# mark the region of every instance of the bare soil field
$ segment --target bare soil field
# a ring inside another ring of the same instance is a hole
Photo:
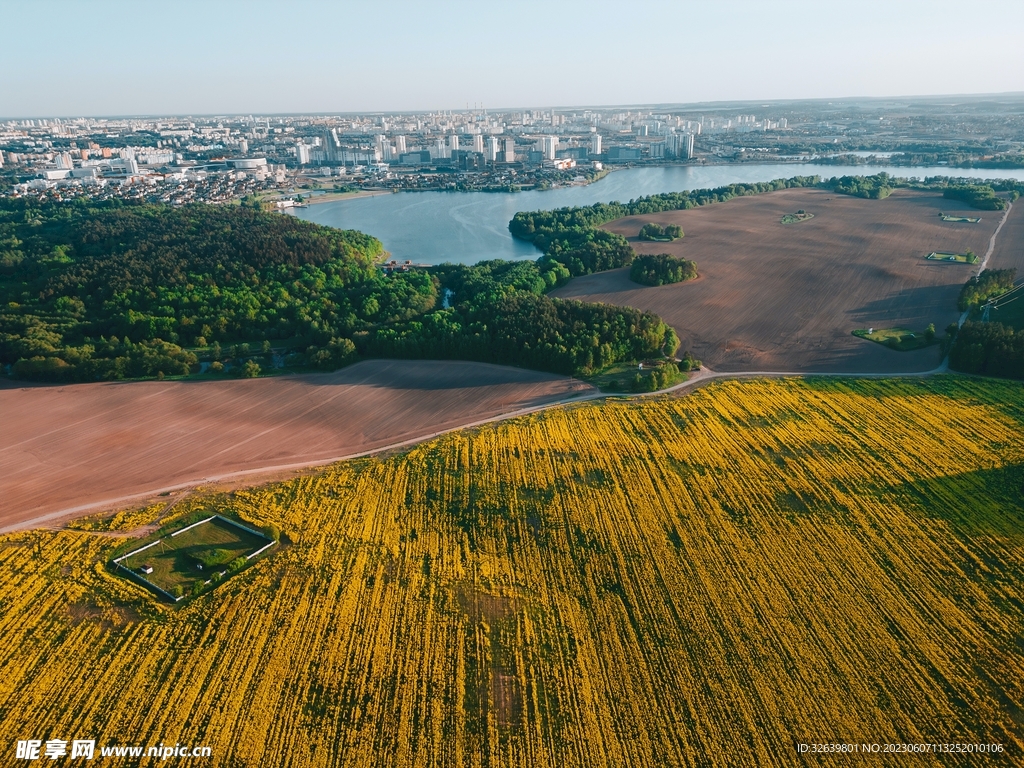
[[[83,513],[88,506],[146,493],[235,472],[319,461],[388,446],[514,410],[552,402],[591,388],[560,376],[486,364],[426,361],[366,361],[334,373],[246,380],[112,383],[0,388],[0,409],[4,425],[0,433],[0,532],[49,515]]]
[[[1014,203],[1006,221],[998,237],[987,267],[997,269],[1017,268],[1017,280],[1024,279],[1024,199]]]
[[[853,329],[899,327],[922,330],[933,322],[939,333],[958,317],[956,300],[960,287],[974,271],[973,266],[927,261],[924,257],[932,251],[973,252],[982,258],[1003,212],[978,212],[933,193],[899,190],[885,200],[868,200],[820,190],[795,189],[748,197],[695,209],[623,218],[603,226],[628,238],[638,254],[668,253],[696,261],[700,275],[696,280],[662,287],[642,287],[628,280],[628,268],[577,278],[552,294],[559,297],[626,305],[657,313],[677,330],[684,348],[718,371],[909,372],[932,369],[939,363],[937,347],[903,353],[851,336]],[[1001,266],[1001,251],[1020,259],[1024,230],[1016,205],[998,239],[991,266]],[[681,225],[686,237],[671,243],[648,243],[637,240],[640,227],[649,222]],[[938,213],[983,216],[979,224],[945,223]],[[815,217],[797,224],[782,225],[781,216],[803,209]]]

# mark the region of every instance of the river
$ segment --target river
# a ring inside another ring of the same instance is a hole
[[[548,209],[613,201],[625,201],[646,195],[818,174],[824,177],[851,175],[870,175],[883,171],[896,176],[921,178],[941,175],[1024,180],[1024,169],[953,169],[946,167],[902,168],[870,165],[842,166],[811,164],[770,164],[648,167],[619,170],[590,185],[516,193],[454,192],[406,192],[316,204],[294,211],[300,218],[320,224],[361,231],[379,238],[395,259],[435,264],[446,262],[474,263],[487,259],[534,259],[541,254],[531,245],[511,238],[507,225],[517,211]]]

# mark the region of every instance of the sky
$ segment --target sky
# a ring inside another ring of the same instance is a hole
[[[385,112],[452,109],[581,106],[1024,92],[1024,1],[990,0],[983,4],[929,0],[813,0],[588,0],[446,0],[338,0],[173,0],[0,0],[0,118],[100,115]]]

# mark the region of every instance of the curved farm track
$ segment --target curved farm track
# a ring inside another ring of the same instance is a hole
[[[263,477],[425,439],[437,433],[594,391],[591,387],[564,377],[513,368],[462,362],[406,361],[366,361],[334,373],[246,380],[118,383],[0,388],[0,411],[5,417],[0,436],[0,532],[51,523],[95,509],[140,502],[144,497],[205,482]]]

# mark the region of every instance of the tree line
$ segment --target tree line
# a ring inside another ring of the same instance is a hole
[[[1020,379],[1024,379],[1024,329],[1015,329],[1001,323],[980,322],[969,320],[960,328],[954,323],[947,330],[950,366],[958,371]],[[958,301],[958,307],[963,311],[975,311],[988,300],[1013,288],[1016,273],[1016,269],[992,270],[985,269],[980,275],[971,278],[962,289]]]
[[[846,176],[822,181],[820,185],[839,193],[873,199],[883,199],[889,196],[894,189],[899,188],[942,192],[945,199],[958,200],[966,203],[972,207],[983,210],[1003,210],[1006,206],[1006,200],[998,194],[1002,193],[1011,201],[1018,199],[1024,191],[1024,183],[1012,179],[983,181],[948,177],[930,177],[922,181],[895,177],[883,172],[872,176]]]
[[[955,335],[950,352],[950,367],[963,372],[998,376],[1017,379],[1024,379],[1024,331],[1018,330],[1000,323],[985,323],[967,321],[960,329],[950,328]]]
[[[944,188],[943,198],[965,202],[972,207],[981,210],[1005,210],[1007,201],[997,196],[993,186],[977,184],[958,184]]]
[[[971,277],[961,289],[957,305],[960,312],[975,308],[989,299],[1010,290],[1013,286],[1016,278],[1016,269],[1011,268],[1001,270],[985,269],[979,275]]]

